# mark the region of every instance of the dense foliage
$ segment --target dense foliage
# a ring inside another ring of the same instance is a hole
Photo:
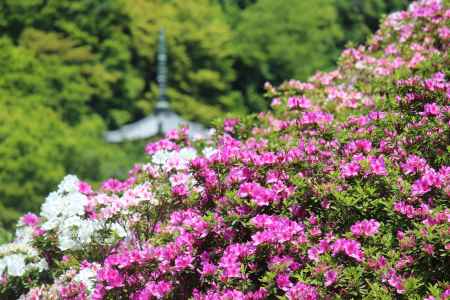
[[[269,81],[278,84],[286,78],[293,78],[305,80],[317,70],[328,70],[333,67],[338,54],[348,42],[363,43],[369,34],[377,29],[380,16],[385,13],[405,8],[408,0],[367,0],[363,1],[355,0],[328,0],[306,1],[288,0],[280,1],[262,0],[258,1],[250,0],[237,1],[233,0],[221,0],[222,4],[235,33],[233,43],[237,49],[234,64],[237,75],[233,85],[244,97],[246,107],[251,113],[267,109],[269,104],[260,96],[264,82]]]
[[[238,56],[237,65],[241,71],[239,81],[240,89],[244,90],[247,96],[248,105],[252,111],[256,111],[267,108],[267,103],[254,95],[259,92],[265,81],[281,83],[285,78],[292,78],[305,79],[312,74],[315,70],[322,69],[332,66],[338,54],[338,50],[336,46],[342,37],[342,30],[337,20],[337,10],[330,0],[308,1],[281,1],[261,0],[243,12],[241,16],[241,20],[236,27],[237,34],[235,40]],[[299,17],[301,11],[307,18]]]
[[[0,246],[1,297],[28,299],[293,299],[448,299],[450,295],[448,268],[450,261],[450,90],[449,75],[450,5],[437,0],[422,0],[411,5],[408,10],[390,15],[366,45],[347,49],[342,53],[337,70],[326,73],[320,72],[306,82],[291,80],[276,88],[267,83],[266,88],[273,111],[247,117],[225,119],[207,139],[188,140],[186,127],[170,133],[165,138],[149,144],[144,148],[152,162],[135,165],[124,181],[108,179],[97,192],[73,175],[66,176],[55,191],[47,197],[38,215],[30,213],[21,217],[14,243]]]

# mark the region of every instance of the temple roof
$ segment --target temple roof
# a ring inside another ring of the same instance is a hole
[[[136,122],[124,126],[115,131],[107,131],[105,134],[105,139],[111,143],[115,143],[134,140],[145,139],[159,134],[163,135],[171,130],[176,129],[183,125],[187,125],[189,128],[189,135],[191,138],[199,135],[205,135],[207,132],[206,128],[200,124],[183,120],[183,119],[174,112],[167,109],[163,111],[158,111]]]

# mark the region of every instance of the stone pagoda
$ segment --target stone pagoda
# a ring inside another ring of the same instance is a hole
[[[200,124],[184,120],[177,114],[171,110],[166,96],[167,76],[167,55],[165,43],[165,34],[163,29],[161,29],[159,37],[159,43],[157,61],[157,80],[159,88],[159,94],[158,101],[152,114],[144,118],[133,123],[128,124],[116,130],[106,132],[105,137],[106,141],[112,143],[118,143],[122,142],[149,138],[158,135],[163,135],[171,130],[179,128],[182,125],[187,125],[189,128],[189,134],[191,138],[197,135],[206,135],[207,130]]]

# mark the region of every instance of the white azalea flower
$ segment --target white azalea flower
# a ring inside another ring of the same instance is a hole
[[[110,229],[115,233],[121,238],[123,238],[127,236],[127,230],[121,225],[117,223],[112,223]]]
[[[0,259],[0,276],[2,275],[6,268],[6,264],[4,260],[2,259]]]
[[[160,150],[156,152],[155,152],[152,157],[152,161],[154,164],[163,165],[169,160],[172,155],[169,151],[164,150]]]
[[[21,226],[16,228],[16,237],[15,242],[21,244],[31,244],[31,243],[33,239],[33,228],[32,228],[29,226]]]
[[[68,233],[65,231],[63,231],[61,235],[60,233],[58,244],[58,248],[63,251],[76,248],[80,245],[77,242],[72,239],[71,233],[72,232]]]
[[[211,137],[212,136],[216,133],[216,130],[214,128],[210,128],[207,133],[207,136]]]
[[[48,220],[50,220],[57,217],[61,212],[64,208],[64,203],[62,200],[60,195],[56,192],[52,192],[47,196],[46,201],[42,204],[41,208],[41,212],[40,215],[44,217]]]
[[[69,193],[78,191],[79,182],[80,182],[78,178],[74,175],[67,175],[59,185],[58,188],[58,192],[62,193],[65,192]]]
[[[5,244],[0,246],[0,257],[6,256],[17,252],[28,253],[26,254],[32,255],[36,254],[35,250],[28,245],[26,244],[22,244],[14,242],[15,243],[11,243]]]
[[[93,234],[99,229],[100,225],[100,223],[99,222],[91,221],[83,221],[83,223],[79,225],[78,232],[78,238],[81,244],[86,244],[90,242],[91,242]]]
[[[9,276],[21,276],[29,270],[36,269],[39,271],[41,271],[48,268],[47,264],[44,258],[39,260],[37,250],[28,244],[14,242],[0,246],[0,277],[6,271]],[[26,259],[29,262],[25,263]]]
[[[197,151],[193,148],[183,148],[178,152],[178,156],[182,159],[189,161],[192,160],[197,157]]]
[[[59,243],[58,247],[62,250],[75,249],[80,249],[84,245],[88,244],[92,241],[92,237],[96,231],[100,228],[101,224],[100,222],[82,219],[78,216],[72,216],[63,221],[59,233]]]
[[[84,212],[84,207],[87,203],[87,201],[88,201],[86,196],[78,192],[74,193],[71,193],[66,196],[64,200],[66,204],[66,206],[63,213],[68,216],[75,215],[83,215],[85,211]]]
[[[46,260],[44,259],[40,259],[38,262],[34,263],[30,263],[26,265],[26,271],[34,269],[36,269],[40,272],[41,272],[48,269],[48,265]]]
[[[50,218],[52,219],[48,219],[45,223],[42,224],[41,228],[47,231],[55,228],[60,224],[60,220],[57,218]]]
[[[8,275],[13,276],[22,276],[25,272],[25,256],[21,254],[13,254],[3,258],[4,265],[6,266]]]
[[[213,154],[217,153],[217,149],[211,147],[207,147],[203,149],[202,153],[206,158],[210,158]]]
[[[95,286],[96,275],[96,272],[93,270],[89,268],[86,268],[79,271],[79,272],[74,278],[75,281],[80,282],[84,284],[90,293],[94,288]]]

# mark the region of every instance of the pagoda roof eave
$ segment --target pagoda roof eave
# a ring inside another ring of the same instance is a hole
[[[116,130],[106,132],[105,137],[106,141],[112,143],[118,143],[122,142],[149,138],[158,134],[165,134],[171,130],[179,128],[182,125],[189,125],[189,135],[191,138],[197,135],[205,135],[207,131],[201,124],[196,123],[183,120],[182,118],[172,111],[167,111],[157,114],[153,114],[133,123],[128,124]]]

